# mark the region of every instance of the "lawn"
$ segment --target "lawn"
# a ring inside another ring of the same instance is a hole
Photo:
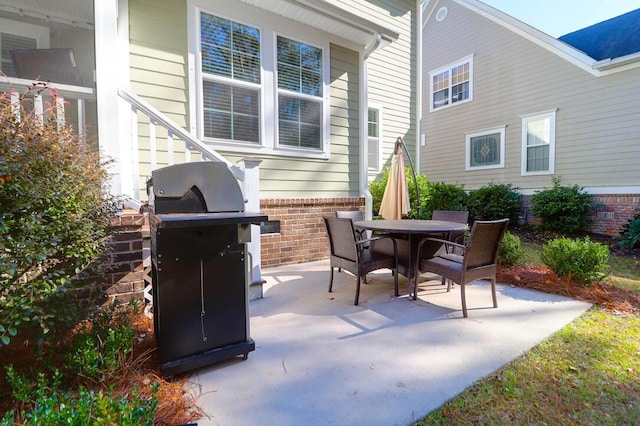
[[[622,313],[595,306],[589,311],[523,356],[466,390],[420,421],[415,425],[538,424],[571,425],[604,425],[637,424],[640,416],[640,313]],[[610,260],[611,274],[606,283],[640,293],[640,263],[637,258],[612,256]],[[540,265],[540,244],[523,243],[527,263]]]

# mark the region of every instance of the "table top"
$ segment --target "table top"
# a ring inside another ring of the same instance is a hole
[[[447,221],[427,220],[404,219],[398,220],[383,220],[367,220],[354,222],[354,227],[359,228],[379,231],[403,233],[434,233],[459,231],[463,231],[468,228],[467,224]]]

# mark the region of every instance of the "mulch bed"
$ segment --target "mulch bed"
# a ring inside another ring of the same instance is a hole
[[[574,282],[559,278],[547,266],[531,266],[526,265],[509,268],[498,268],[497,278],[498,282],[509,284],[516,286],[538,290],[548,293],[566,296],[596,304],[612,311],[623,313],[640,313],[640,294],[600,282],[589,285]]]
[[[640,313],[640,293],[627,290],[599,282],[591,285],[587,285],[558,278],[547,266],[537,266],[521,265],[510,268],[499,268],[497,278],[500,282],[566,296],[593,303],[616,312],[629,313]],[[587,236],[592,241],[607,245],[611,255],[636,259],[640,259],[640,249],[625,249],[618,245],[619,238],[584,232],[573,237],[583,239]],[[529,242],[539,244],[543,244],[560,236],[551,232],[540,231],[532,227],[511,227],[509,231],[520,238],[522,242]]]

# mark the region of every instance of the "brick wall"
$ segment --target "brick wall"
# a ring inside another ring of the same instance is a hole
[[[328,243],[323,216],[334,214],[338,210],[364,210],[364,198],[348,198],[261,199],[260,211],[267,215],[270,221],[280,221],[280,232],[276,234],[265,234],[261,236],[261,255],[263,268],[280,265],[306,262],[327,258],[329,254]],[[111,254],[113,267],[108,275],[104,277],[110,303],[116,299],[126,301],[133,299],[142,300],[144,296],[144,288],[149,279],[149,229],[147,216],[134,211],[125,211],[122,215],[113,219],[114,231],[111,237]]]
[[[636,209],[640,206],[640,195],[635,194],[608,194],[606,195],[592,195],[591,200],[595,207],[591,215],[592,224],[589,231],[598,234],[616,237],[620,235],[620,231],[621,227],[634,217]],[[523,210],[528,212],[528,224],[538,224],[539,220],[531,215],[531,209],[530,196],[522,196]]]
[[[353,197],[355,198],[313,198],[291,199],[266,199],[260,201],[260,211],[267,215],[270,221],[280,221],[280,234],[264,234],[261,238],[261,255],[263,268],[280,265],[307,262],[327,258],[329,254],[328,242],[323,217],[334,214],[336,210],[364,210],[364,198]]]
[[[112,302],[116,299],[123,301],[128,301],[132,299],[142,300],[145,284],[145,277],[146,271],[144,259],[148,249],[143,250],[143,242],[148,241],[149,231],[147,217],[134,211],[125,210],[122,215],[112,219],[112,224],[115,229],[111,236],[111,260],[112,268],[105,278],[108,288],[106,292],[109,298],[108,302]]]

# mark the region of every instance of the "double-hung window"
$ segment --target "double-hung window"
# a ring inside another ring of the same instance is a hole
[[[466,135],[466,170],[476,170],[483,169],[500,168],[504,167],[505,145],[505,127],[470,134]]]
[[[323,105],[322,50],[316,47],[280,36],[277,37],[278,124],[279,144],[285,146],[318,149],[322,149],[322,115]]]
[[[201,17],[201,56],[203,111],[203,136],[209,138],[260,144],[260,98],[261,94],[260,31],[256,28],[202,12]]]
[[[554,174],[555,145],[555,129],[556,111],[551,111],[522,117],[522,175]]]
[[[319,158],[329,158],[328,129],[328,42],[317,32],[283,18],[260,16],[260,12],[237,17],[238,12],[229,4],[216,4],[216,10],[194,8],[199,26],[197,37],[199,47],[196,79],[198,131],[203,140],[218,149],[229,149],[240,152]],[[305,40],[299,39],[290,34],[300,34]],[[288,35],[279,33],[284,27]]]
[[[376,172],[380,170],[380,165],[382,142],[381,140],[382,136],[381,128],[382,122],[382,107],[372,104],[368,107],[368,145],[367,143],[368,167],[369,171]]]
[[[432,111],[472,100],[473,96],[473,57],[471,56],[446,67],[433,71],[429,73],[430,81],[430,99],[431,97],[430,110]]]

